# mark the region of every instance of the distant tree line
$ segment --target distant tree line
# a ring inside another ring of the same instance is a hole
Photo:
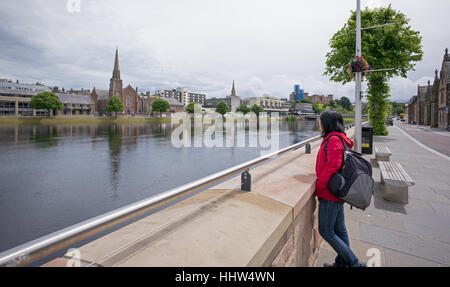
[[[295,103],[308,103],[313,105],[313,109],[316,114],[319,114],[326,110],[330,110],[337,111],[343,114],[353,114],[354,112],[354,106],[352,105],[350,100],[346,97],[342,97],[342,98],[335,100],[331,100],[330,103],[320,104],[322,103],[315,103],[310,100],[306,99],[300,100]]]

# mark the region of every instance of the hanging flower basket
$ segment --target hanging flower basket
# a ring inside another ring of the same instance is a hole
[[[371,70],[372,70],[372,68],[367,62],[362,55],[361,57],[356,56],[350,63],[346,65],[346,68],[347,72],[351,78],[354,78],[355,74],[356,73],[361,72],[362,74],[362,76],[364,76],[366,71]]]

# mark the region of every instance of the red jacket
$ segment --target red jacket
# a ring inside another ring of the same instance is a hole
[[[343,202],[343,201],[336,197],[329,191],[327,187],[328,183],[333,175],[338,172],[343,168],[343,160],[344,146],[340,138],[335,136],[331,137],[333,135],[340,135],[344,140],[349,148],[353,148],[353,142],[349,139],[348,139],[344,133],[332,132],[324,139],[322,143],[317,157],[316,166],[316,170],[317,180],[315,190],[317,197],[330,201]],[[325,142],[329,137],[327,154],[328,156],[328,162],[326,162],[325,150]]]

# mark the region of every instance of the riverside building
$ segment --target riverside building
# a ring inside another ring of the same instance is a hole
[[[205,105],[206,99],[206,95],[204,94],[189,92],[188,88],[178,87],[180,88],[168,90],[161,90],[157,91],[157,93],[160,97],[169,98],[173,98],[184,105],[185,106],[189,105],[192,102],[199,104],[203,106]]]
[[[448,53],[448,49],[446,49],[441,66],[441,71],[435,70],[435,77],[432,85],[430,80],[425,86],[418,85],[417,91],[417,95],[412,97],[409,101],[407,109],[408,119],[407,123],[434,127],[432,128],[450,129],[449,111],[450,103],[450,57]]]

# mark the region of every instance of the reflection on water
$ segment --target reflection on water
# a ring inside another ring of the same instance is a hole
[[[176,187],[260,156],[260,149],[244,147],[204,148],[174,148],[171,143],[171,132],[175,128],[168,124],[158,123],[147,124],[137,124],[32,126],[0,126],[0,221],[0,251],[6,250],[15,246],[117,208],[143,199],[166,190]],[[315,122],[281,122],[279,134],[280,149],[319,134]]]
[[[115,192],[117,191],[119,183],[119,177],[118,179],[119,174],[120,162],[120,154],[122,142],[122,130],[115,125],[108,128],[108,140],[110,152],[110,160],[111,178],[111,182],[110,182],[112,189],[114,192],[112,196],[113,199],[117,199],[118,196]]]

